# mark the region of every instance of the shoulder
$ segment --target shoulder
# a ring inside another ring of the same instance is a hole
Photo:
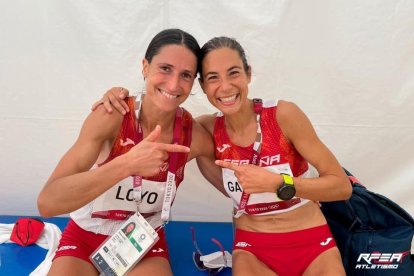
[[[278,100],[277,105],[278,113],[280,113],[285,116],[300,110],[300,109],[294,102],[283,100]]]
[[[87,119],[88,120],[97,124],[103,125],[108,124],[110,127],[115,125],[119,125],[123,120],[124,116],[118,112],[108,113],[105,108],[101,105],[94,111],[90,113]],[[134,111],[129,111],[132,112]]]
[[[276,121],[277,119],[278,123],[289,122],[295,121],[298,117],[304,116],[303,112],[295,103],[288,101],[283,100],[279,100],[277,104]]]
[[[94,111],[90,113],[84,122],[82,127],[81,134],[97,139],[101,139],[103,140],[108,139],[112,139],[116,135],[123,120],[122,114],[115,112],[112,114],[108,113],[105,108],[101,105]]]
[[[192,118],[192,114],[185,108],[180,106],[181,107],[177,107],[183,111],[183,116]]]
[[[196,119],[197,122],[202,126],[211,134],[213,133],[214,125],[217,113],[213,113],[215,114],[209,114],[198,116]]]
[[[198,121],[193,119],[193,141],[196,140],[204,141],[202,139],[208,138],[211,139],[211,135],[207,129],[203,126],[203,124]]]
[[[213,143],[211,134],[205,128],[201,123],[196,120],[193,120],[192,137],[191,149],[190,154],[190,159],[200,156],[207,156],[213,153]]]
[[[183,119],[184,125],[193,124],[193,117],[191,113],[184,108],[183,107],[179,107],[182,109],[183,113]]]
[[[276,114],[276,120],[282,131],[285,136],[292,142],[298,138],[302,137],[307,139],[313,137],[315,133],[312,125],[309,119],[306,115],[295,103],[281,100],[278,102],[278,106]]]

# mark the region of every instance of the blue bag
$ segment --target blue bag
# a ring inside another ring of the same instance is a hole
[[[366,276],[371,275],[379,276],[391,275],[395,276],[402,275],[406,276],[410,275],[414,276],[414,256],[410,252],[412,242],[414,234],[414,221],[411,215],[391,200],[383,196],[367,190],[352,174],[345,170],[353,186],[353,190],[352,195],[349,200],[329,202],[321,202],[321,208],[327,220],[341,254],[343,262],[347,275],[353,275],[357,276],[362,275]]]

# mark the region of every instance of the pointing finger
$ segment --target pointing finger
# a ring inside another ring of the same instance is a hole
[[[215,164],[222,167],[223,168],[225,168],[230,169],[234,171],[238,169],[238,165],[230,162],[228,162],[221,160],[217,160],[216,159]]]
[[[158,147],[161,151],[162,150],[169,152],[182,152],[186,153],[190,151],[190,148],[188,147],[176,144],[172,144],[158,143]]]
[[[95,111],[99,105],[103,104],[102,100],[100,100],[96,102],[92,105],[91,111]]]

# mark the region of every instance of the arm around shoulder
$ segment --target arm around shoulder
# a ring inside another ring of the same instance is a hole
[[[194,122],[193,135],[191,150],[197,152],[196,156],[196,161],[202,175],[217,189],[226,196],[227,196],[223,185],[221,168],[214,163],[215,162],[214,145],[212,135],[204,128],[209,126],[207,125],[204,126],[198,122]],[[198,121],[200,117],[198,117],[197,120]]]
[[[199,116],[198,116],[195,120],[202,126],[207,130],[211,137],[213,136],[214,126],[215,118],[215,114],[207,114]]]

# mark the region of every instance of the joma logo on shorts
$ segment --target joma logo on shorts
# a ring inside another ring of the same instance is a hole
[[[252,246],[246,242],[239,242],[235,245],[238,247],[247,247]]]
[[[77,249],[77,246],[66,245],[68,246],[63,246],[59,247],[59,250],[58,248],[57,252],[67,250],[73,250]]]

